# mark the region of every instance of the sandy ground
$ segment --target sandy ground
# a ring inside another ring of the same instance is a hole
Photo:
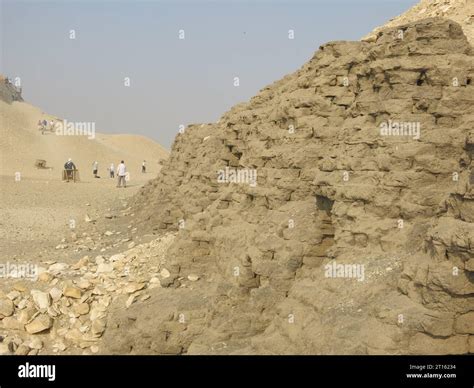
[[[61,119],[44,112],[40,109],[25,102],[14,102],[10,104],[0,100],[0,127],[2,134],[0,141],[0,262],[36,262],[46,259],[57,260],[63,250],[58,248],[54,254],[48,251],[60,244],[63,239],[75,239],[82,236],[77,232],[86,233],[97,227],[96,222],[85,222],[86,214],[93,220],[112,209],[120,208],[125,200],[134,194],[144,183],[158,174],[160,168],[159,161],[167,157],[168,153],[162,146],[150,139],[137,135],[114,135],[95,132],[93,139],[83,135],[59,135],[55,132],[46,131],[43,135],[38,129],[38,120],[54,120],[59,123]],[[116,179],[110,179],[107,169],[112,162],[116,166],[124,159],[130,176],[129,186],[125,189],[116,189]],[[61,181],[63,165],[71,157],[80,173],[80,183],[66,183]],[[92,165],[93,161],[98,161],[100,180],[92,176]],[[38,169],[35,165],[37,158],[46,160],[47,169]],[[146,159],[147,173],[141,174],[141,163]],[[15,180],[17,173],[21,179]]]
[[[104,322],[110,302],[120,296],[119,291],[126,290],[138,284],[145,284],[149,290],[159,285],[150,283],[157,273],[162,264],[159,254],[168,243],[155,242],[155,235],[141,233],[135,225],[134,214],[130,212],[127,201],[146,182],[158,173],[157,169],[144,174],[135,174],[135,178],[130,180],[126,188],[116,188],[117,179],[107,178],[94,178],[91,173],[76,184],[63,182],[47,170],[39,170],[36,178],[25,178],[16,182],[12,176],[0,176],[0,265],[36,267],[36,275],[55,265],[68,265],[70,269],[82,259],[89,258],[89,265],[81,268],[72,276],[69,272],[58,274],[53,278],[46,280],[40,276],[31,277],[7,277],[0,280],[0,300],[21,290],[21,294],[27,298],[35,292],[49,292],[54,286],[61,290],[72,281],[80,285],[89,281],[104,287],[107,291],[96,298],[84,288],[81,300],[61,298],[71,309],[85,301],[95,313],[78,316],[74,313],[55,315],[58,322],[55,328],[40,334],[28,335],[22,325],[17,327],[21,315],[29,314],[30,308],[22,310],[12,317],[4,318],[0,327],[0,336],[7,339],[0,345],[0,354],[26,354],[25,350],[30,348],[19,344],[40,343],[41,354],[89,354],[102,351],[101,332],[91,337],[90,329],[85,336],[81,330],[92,324],[96,327]],[[132,255],[136,263],[130,273],[125,278],[121,267],[110,273],[99,275],[96,263],[101,258],[121,253],[134,248],[139,254]],[[28,354],[38,354],[38,350],[29,349]],[[34,320],[36,316],[28,316],[28,322]],[[144,301],[150,294],[143,294]],[[95,319],[87,321],[94,314]]]
[[[55,248],[62,243],[62,239],[70,237],[79,231],[93,231],[96,222],[85,222],[86,215],[92,220],[96,220],[104,214],[121,209],[128,198],[136,192],[142,184],[156,175],[157,171],[151,171],[145,174],[136,174],[136,178],[130,181],[127,188],[116,188],[117,179],[103,178],[99,179],[87,178],[78,183],[64,183],[49,171],[43,170],[43,177],[33,178],[25,178],[17,183],[12,176],[0,176],[1,189],[0,198],[0,262],[30,262],[34,263],[46,259],[48,254],[56,256],[47,258],[58,260],[61,251]]]

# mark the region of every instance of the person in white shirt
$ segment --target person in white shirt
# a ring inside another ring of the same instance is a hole
[[[117,170],[118,182],[117,187],[121,187],[122,183],[124,188],[126,187],[126,179],[125,181],[126,173],[126,167],[123,160],[122,160],[120,164],[118,165]]]
[[[146,162],[145,159],[142,163],[142,173],[146,173]]]
[[[93,166],[93,174],[95,178],[98,178],[98,162],[96,161],[94,161]]]
[[[113,163],[112,162],[109,168],[110,176],[110,178],[114,178],[115,176],[115,167]]]

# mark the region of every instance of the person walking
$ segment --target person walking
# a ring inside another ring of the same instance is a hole
[[[113,163],[112,162],[109,168],[110,176],[110,178],[114,178],[115,174],[115,167]]]
[[[124,188],[126,187],[126,182],[125,178],[127,173],[126,171],[126,167],[123,160],[122,160],[120,164],[118,165],[117,170],[118,182],[117,187],[121,187],[122,183]]]
[[[93,166],[93,174],[95,178],[98,178],[98,162],[96,161],[95,160],[92,166]]]
[[[146,162],[147,161],[143,160],[142,165],[142,171],[140,172],[145,173],[146,173]]]
[[[74,176],[76,169],[76,167],[71,158],[69,158],[67,162],[66,162],[64,166],[65,172],[65,177],[64,177],[66,182],[69,182],[71,179],[75,181],[75,177]]]
[[[37,126],[38,124],[38,129],[41,130],[42,136],[44,133],[45,127],[44,129],[43,122],[40,120],[39,119]]]

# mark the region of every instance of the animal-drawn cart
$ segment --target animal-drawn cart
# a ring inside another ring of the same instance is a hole
[[[53,168],[48,166],[46,160],[40,159],[36,159],[34,166],[39,169],[47,169],[51,170]]]
[[[64,169],[62,175],[62,180],[66,182],[72,181],[75,182],[80,181],[79,172],[79,170],[75,169]]]

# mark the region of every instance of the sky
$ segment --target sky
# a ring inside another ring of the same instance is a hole
[[[143,134],[169,149],[181,125],[214,122],[235,104],[248,100],[266,86],[299,68],[312,57],[322,43],[335,40],[357,40],[385,22],[416,4],[417,0],[368,0],[206,1],[197,0],[179,1],[108,1],[104,0],[42,1],[0,0],[0,73],[21,81],[24,99],[46,112],[68,120],[96,123],[97,132]],[[293,39],[289,39],[289,30],[293,30]],[[235,77],[239,78],[239,85],[235,86]]]

